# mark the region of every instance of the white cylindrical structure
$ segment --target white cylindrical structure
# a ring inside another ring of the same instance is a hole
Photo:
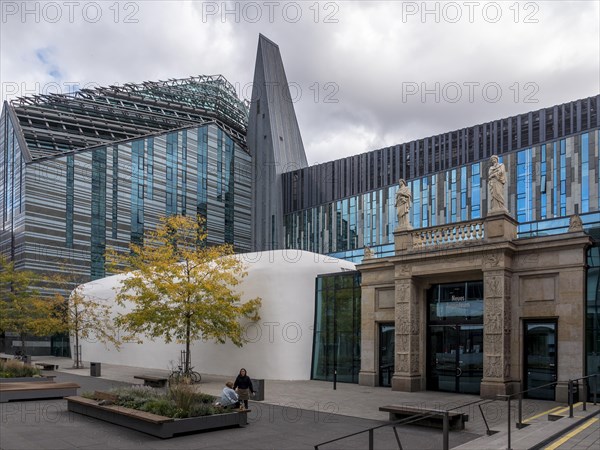
[[[210,341],[197,341],[192,344],[192,365],[201,373],[225,375],[237,374],[243,366],[253,378],[288,380],[310,380],[315,302],[315,278],[321,274],[355,270],[354,263],[301,250],[278,250],[243,254],[237,255],[245,262],[248,274],[236,288],[243,293],[243,300],[261,296],[262,304],[259,314],[261,318],[258,322],[245,324],[245,334],[248,341],[241,349],[229,342],[221,344]],[[113,347],[89,340],[81,342],[83,360],[157,369],[169,369],[178,363],[180,352],[185,345],[176,343],[165,344],[161,339],[153,340],[142,336],[143,344],[126,343],[119,352]],[[82,285],[82,295],[91,296],[115,306],[116,289],[125,275],[115,275]],[[128,310],[116,307],[115,312]]]

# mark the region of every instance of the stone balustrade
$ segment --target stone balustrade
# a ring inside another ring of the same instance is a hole
[[[425,228],[417,230],[411,232],[412,244],[412,248],[416,250],[421,249],[425,249],[430,247],[451,246],[464,244],[483,240],[485,236],[484,220],[463,222],[434,227]]]

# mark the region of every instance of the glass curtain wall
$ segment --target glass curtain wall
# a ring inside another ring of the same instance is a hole
[[[316,281],[315,330],[313,344],[312,379],[320,380],[333,381],[334,373],[337,369],[337,381],[353,383],[358,383],[358,376],[360,368],[360,300],[361,296],[359,271],[340,273],[319,276]]]
[[[600,374],[600,245],[596,245],[588,250],[588,258],[586,316],[586,337],[587,375],[598,373]],[[594,379],[590,379],[590,396],[595,391],[600,396],[600,375]]]

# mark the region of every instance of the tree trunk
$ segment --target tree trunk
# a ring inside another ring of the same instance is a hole
[[[191,321],[190,316],[186,317],[186,345],[185,366],[185,373],[189,373],[190,371],[191,360],[190,355],[190,337],[191,325]]]
[[[25,333],[20,333],[21,343],[21,355],[24,357],[26,354],[26,341],[25,341],[27,334]]]
[[[74,347],[75,355],[75,368],[79,369],[80,367],[81,369],[81,363],[79,349],[79,334],[77,330],[75,333],[75,349]]]

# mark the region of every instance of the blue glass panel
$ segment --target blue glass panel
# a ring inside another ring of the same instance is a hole
[[[153,198],[154,176],[153,178],[154,170],[154,137],[149,137],[146,142],[147,152],[147,193],[148,199],[152,200]]]
[[[113,149],[112,172],[112,206],[111,235],[112,239],[118,239],[118,203],[119,181],[119,153],[118,146],[114,144]]]
[[[144,175],[145,171],[144,164],[144,154],[145,140],[132,141],[131,158],[132,162],[131,171],[131,235],[131,243],[140,244],[143,242],[144,225]]]
[[[589,137],[588,133],[583,133],[581,136],[581,213],[589,212]]]
[[[92,155],[92,177],[91,220],[90,253],[90,275],[92,279],[97,279],[105,276],[105,267],[106,227],[106,165],[107,157],[106,148],[94,149]]]
[[[177,191],[178,185],[177,181],[178,159],[178,133],[169,133],[166,138],[167,156],[166,161],[167,165],[166,170],[166,215],[168,216],[177,214]]]

